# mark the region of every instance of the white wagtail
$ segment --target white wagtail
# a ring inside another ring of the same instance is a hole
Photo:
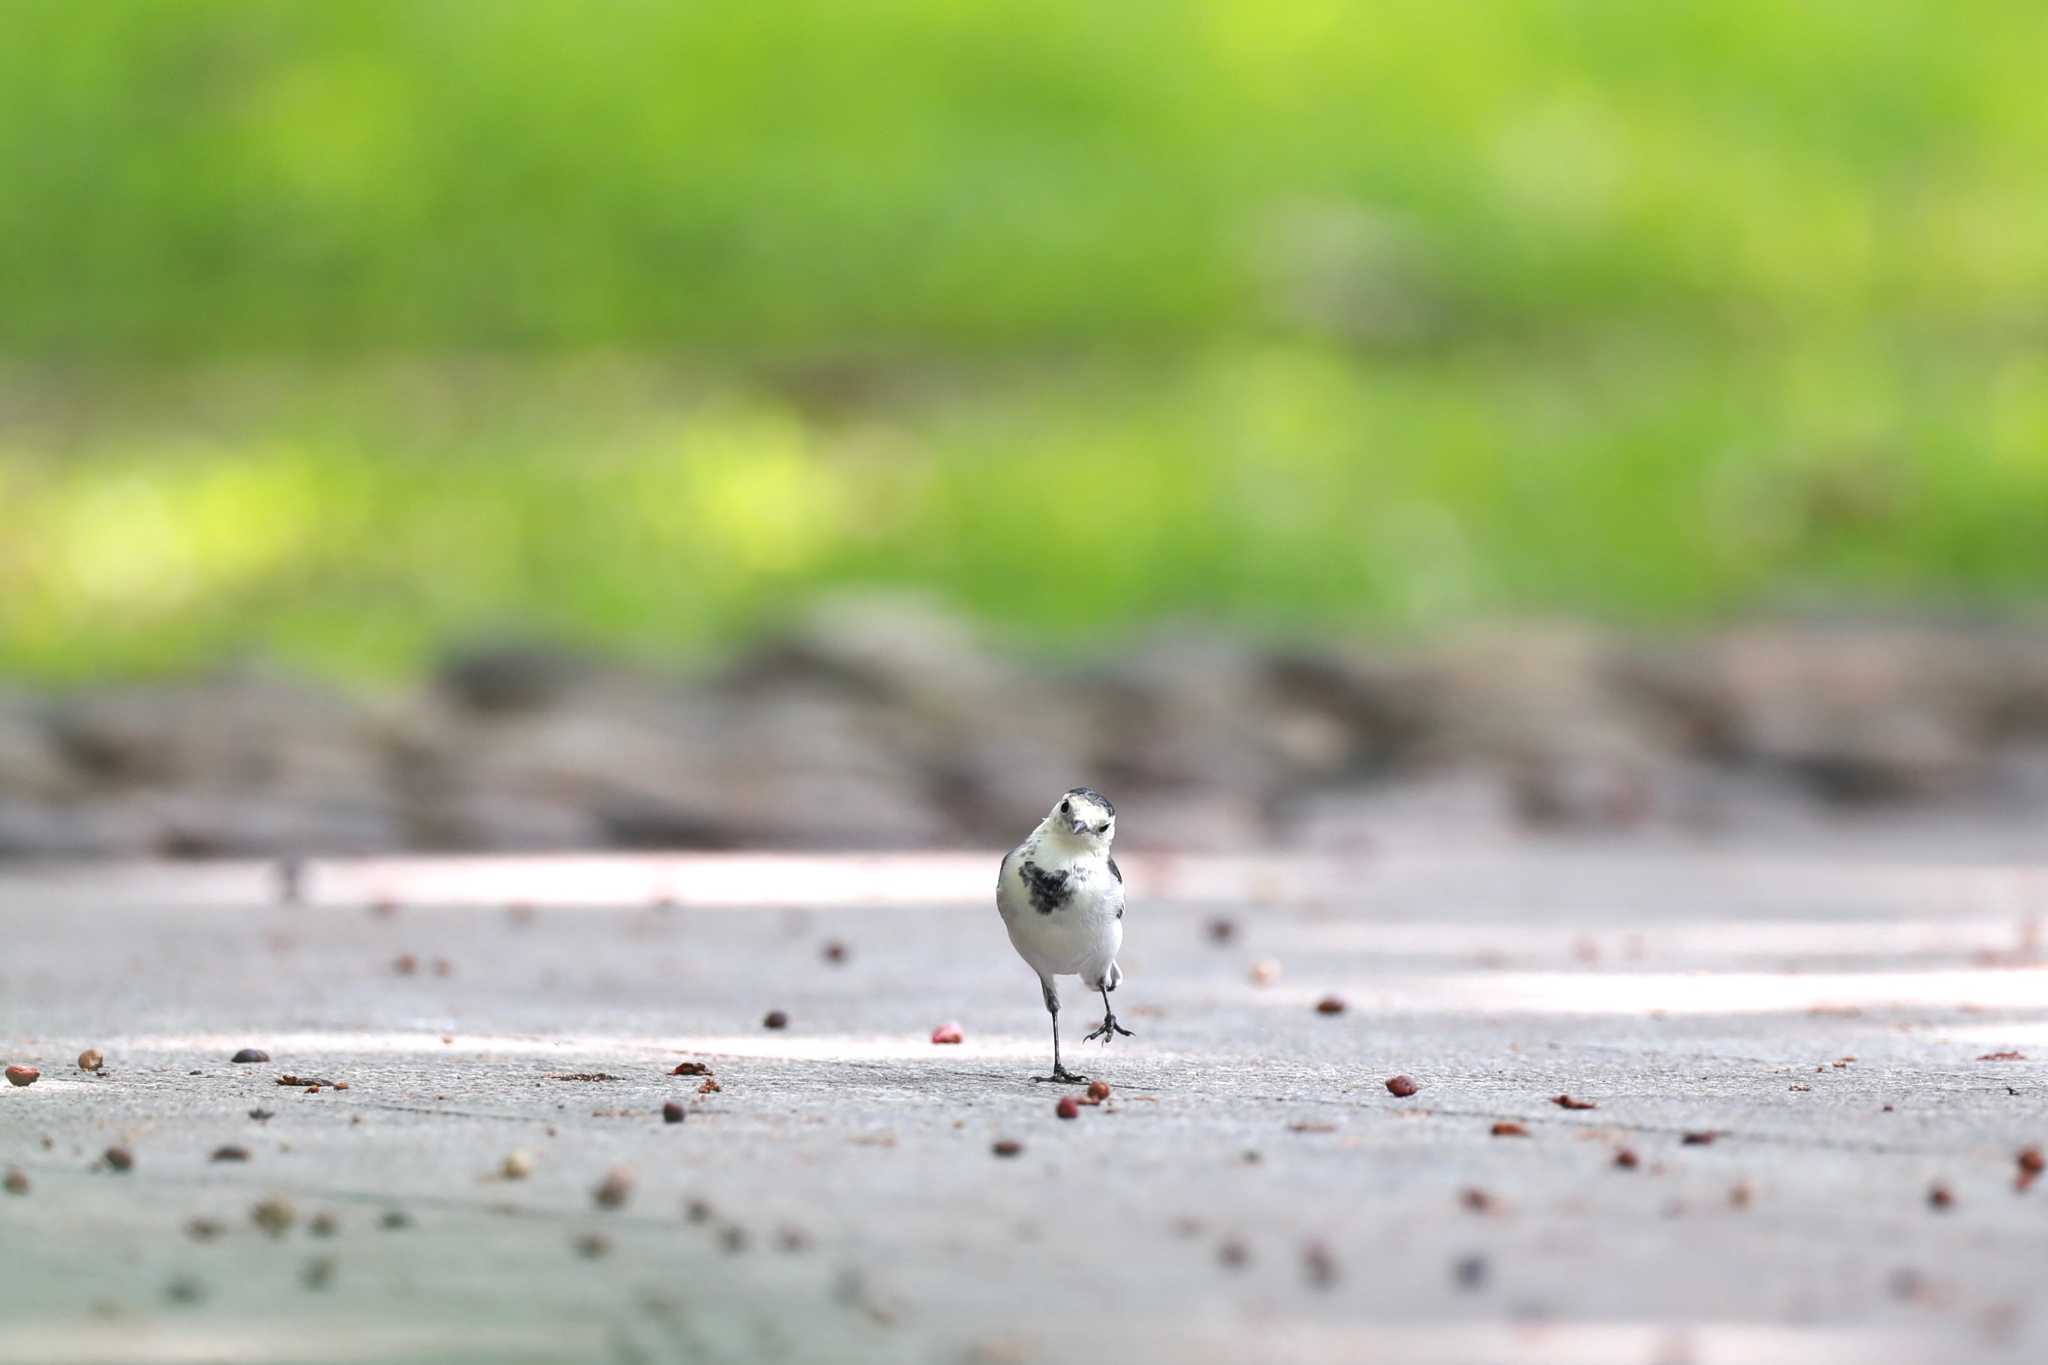
[[[1067,792],[1027,838],[1002,860],[996,900],[1013,946],[1039,977],[1044,1002],[1052,1018],[1054,1067],[1050,1081],[1077,1082],[1088,1078],[1066,1071],[1060,1059],[1058,1025],[1060,1002],[1054,977],[1077,974],[1087,988],[1102,992],[1105,1020],[1083,1040],[1101,1037],[1106,1045],[1117,1035],[1134,1036],[1119,1025],[1107,998],[1123,976],[1115,960],[1121,944],[1125,898],[1121,872],[1108,852],[1115,830],[1115,807],[1105,796],[1081,786]]]

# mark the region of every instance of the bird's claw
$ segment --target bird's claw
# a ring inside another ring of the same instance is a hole
[[[1106,1046],[1118,1034],[1129,1038],[1135,1035],[1129,1030],[1124,1028],[1118,1023],[1113,1014],[1108,1014],[1100,1026],[1084,1037],[1084,1041],[1091,1041],[1098,1037],[1102,1037]]]
[[[1033,1078],[1040,1083],[1068,1083],[1075,1084],[1087,1082],[1088,1077],[1084,1075],[1070,1072],[1062,1066],[1055,1066],[1052,1075]]]

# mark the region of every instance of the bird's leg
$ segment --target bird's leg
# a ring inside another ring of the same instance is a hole
[[[1084,1037],[1084,1041],[1090,1041],[1098,1037],[1102,1037],[1106,1047],[1116,1034],[1128,1037],[1135,1035],[1130,1031],[1124,1028],[1119,1024],[1110,1006],[1107,986],[1100,988],[1105,1007],[1105,1016],[1102,1025]]]
[[[1067,1071],[1061,1062],[1059,1049],[1058,1016],[1060,1008],[1058,996],[1050,979],[1042,979],[1043,996],[1052,1021],[1054,1064],[1052,1074],[1048,1077],[1034,1078],[1042,1082],[1077,1083],[1086,1081],[1086,1076]]]

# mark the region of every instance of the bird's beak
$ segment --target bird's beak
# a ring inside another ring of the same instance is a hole
[[[1070,817],[1069,822],[1072,832],[1076,835],[1084,835],[1090,832],[1090,826],[1083,820]]]

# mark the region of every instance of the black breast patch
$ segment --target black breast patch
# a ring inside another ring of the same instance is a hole
[[[1066,906],[1073,897],[1069,871],[1049,872],[1041,868],[1034,862],[1027,860],[1020,865],[1020,874],[1029,892],[1033,906],[1042,914],[1049,914]]]
[[[1121,872],[1113,858],[1107,859],[1108,870],[1120,885],[1124,881]]]

